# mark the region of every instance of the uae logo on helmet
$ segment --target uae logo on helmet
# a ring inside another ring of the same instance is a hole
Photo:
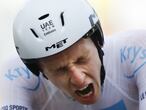
[[[40,20],[44,22],[41,24],[40,23],[40,27],[44,34],[44,36],[47,36],[48,34],[52,34],[51,33],[56,31],[55,26],[53,22],[53,20],[49,20],[47,19],[49,16],[49,14],[46,14],[38,18]]]

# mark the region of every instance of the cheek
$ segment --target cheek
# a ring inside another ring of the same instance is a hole
[[[100,58],[94,58],[90,61],[89,65],[90,71],[93,78],[99,81],[100,79],[100,75],[101,63],[99,59]]]

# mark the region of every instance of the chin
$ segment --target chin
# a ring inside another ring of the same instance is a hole
[[[79,103],[87,105],[93,104],[97,102],[97,99],[93,100],[83,101],[79,101]]]

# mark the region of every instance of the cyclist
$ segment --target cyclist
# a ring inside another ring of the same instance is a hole
[[[111,38],[105,37],[105,45],[102,29],[100,25],[99,19],[92,7],[88,4],[86,0],[64,0],[60,1],[54,0],[31,0],[20,12],[17,16],[14,22],[13,33],[14,31],[14,40],[17,51],[21,59],[26,66],[26,68],[17,56],[13,62],[17,63],[10,66],[4,77],[10,80],[9,85],[13,81],[15,82],[11,88],[12,92],[10,93],[9,100],[5,99],[2,105],[2,109],[9,108],[9,109],[16,108],[18,109],[41,110],[84,110],[144,110],[146,102],[146,83],[145,79],[146,75],[145,73],[146,55],[146,30],[127,32]],[[18,93],[15,96],[14,93]]]

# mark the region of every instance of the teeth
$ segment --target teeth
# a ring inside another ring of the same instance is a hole
[[[91,84],[88,85],[82,88],[75,91],[77,95],[78,94],[80,96],[85,97],[91,95],[93,92],[93,85]]]
[[[82,91],[88,87],[88,85],[86,85],[86,86],[78,90],[81,91]]]
[[[84,95],[80,94],[80,96],[85,97],[86,97],[92,94],[94,92],[90,91],[89,93]]]

